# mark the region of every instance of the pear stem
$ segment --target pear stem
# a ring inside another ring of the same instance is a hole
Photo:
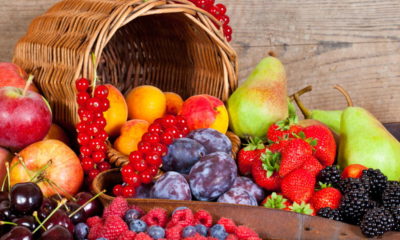
[[[22,95],[22,96],[26,96],[25,95],[30,85],[32,84],[34,77],[33,75],[29,75],[28,79],[23,90]]]
[[[339,92],[343,94],[346,99],[348,106],[348,107],[352,107],[353,106],[353,102],[349,94],[344,88],[339,85],[335,85],[333,88],[337,89]]]
[[[32,214],[36,221],[40,224],[42,224],[42,223],[38,217],[37,212],[38,211],[34,211],[33,214]],[[42,225],[43,230],[46,231],[47,230],[45,226]]]
[[[305,107],[299,97],[301,95],[312,90],[312,86],[308,86],[293,94],[293,97],[296,103],[300,109],[305,118],[310,118],[312,113],[311,112],[308,108]]]
[[[73,212],[68,216],[70,218],[82,209],[91,202],[101,195],[107,191],[105,189],[103,190],[102,191],[98,193],[82,205]]]
[[[63,199],[59,202],[58,202],[57,206],[44,220],[32,233],[33,234],[34,234],[49,220],[61,206],[65,205],[65,204],[67,201],[67,199],[63,198],[65,199]]]

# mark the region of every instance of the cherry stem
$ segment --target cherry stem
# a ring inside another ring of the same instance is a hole
[[[42,175],[44,171],[48,168],[49,168],[52,163],[52,162],[51,158],[46,164],[45,166],[44,166],[36,172],[34,176],[32,177],[31,178],[29,182],[33,182],[38,176]]]
[[[25,95],[30,85],[32,84],[34,77],[33,75],[29,75],[29,77],[26,83],[22,93],[22,96],[26,96]]]
[[[5,163],[6,167],[7,175],[8,187],[9,193],[11,189],[10,176],[10,171],[9,162],[7,162]]]
[[[23,167],[29,177],[31,178],[30,171],[25,164],[25,162],[24,162],[22,157],[17,153],[16,154],[18,161]]]
[[[82,205],[69,215],[70,218],[82,209],[91,202],[97,198],[101,195],[105,193],[106,191],[105,189],[103,190],[102,191],[98,193]]]
[[[35,234],[49,219],[54,215],[56,211],[64,205],[67,201],[68,200],[64,198],[60,201],[57,201],[57,206],[40,224],[32,233],[33,234]]]
[[[65,194],[68,199],[73,199],[71,200],[76,201],[76,199],[64,189],[57,184],[53,181],[47,178],[44,180],[49,183],[52,187],[56,187],[57,188],[63,192],[63,194]],[[58,194],[58,191],[57,192]]]
[[[96,57],[94,53],[92,51],[91,55],[93,67],[94,74],[93,72],[92,90],[92,98],[94,95],[97,79],[97,70]]]
[[[40,224],[42,224],[42,223],[38,217],[37,212],[38,211],[34,211],[33,214],[32,214],[36,221]],[[46,231],[47,230],[45,226],[42,225],[43,230]]]
[[[349,107],[353,106],[353,102],[351,98],[349,93],[342,87],[339,85],[335,85],[333,88],[337,89],[341,94],[343,94],[346,99],[348,106]]]
[[[13,222],[4,221],[0,221],[0,225],[11,225],[16,226],[19,225]]]

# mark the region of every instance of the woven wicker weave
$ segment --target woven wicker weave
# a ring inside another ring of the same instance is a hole
[[[195,94],[206,93],[220,98],[225,101],[229,95],[237,86],[237,61],[236,54],[224,37],[218,21],[208,13],[194,6],[191,2],[184,0],[167,1],[153,0],[65,0],[56,4],[44,14],[33,20],[26,35],[17,43],[13,61],[30,73],[35,74],[35,82],[49,102],[53,110],[55,121],[71,130],[78,120],[77,112],[75,80],[82,76],[92,80],[93,70],[90,55],[92,51],[99,60],[97,70],[101,83],[111,83],[125,93],[133,87],[146,84],[154,85],[165,91],[177,92],[184,98]]]

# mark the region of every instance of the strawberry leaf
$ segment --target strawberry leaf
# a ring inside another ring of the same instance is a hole
[[[284,203],[288,200],[281,195],[276,194],[276,192],[273,192],[271,195],[271,197],[267,199],[266,203],[262,206],[269,208],[282,209],[286,208],[286,205]]]
[[[254,138],[249,138],[249,142],[244,149],[246,151],[250,151],[259,149],[263,149],[265,148],[264,144],[262,140],[256,137]]]
[[[273,152],[268,149],[266,149],[265,154],[264,152],[261,156],[262,166],[265,171],[266,171],[267,175],[268,178],[272,176],[274,172],[279,170],[280,160],[281,157],[279,152]]]
[[[290,205],[290,210],[294,212],[300,213],[308,215],[310,215],[312,214],[314,210],[312,209],[310,204],[309,203],[301,202],[301,204],[299,204],[295,202],[291,207]]]
[[[332,187],[332,185],[331,184],[327,184],[320,181],[318,183],[318,188],[317,186],[316,190],[320,190],[325,188]]]

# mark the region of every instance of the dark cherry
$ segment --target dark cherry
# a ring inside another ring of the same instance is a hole
[[[23,216],[25,217],[16,218],[11,221],[15,223],[19,226],[23,226],[31,230],[32,232],[38,225],[38,224],[34,218],[35,217],[29,216]]]
[[[43,199],[43,195],[41,190],[35,183],[29,182],[23,183],[18,183],[14,185],[11,189],[10,194],[10,203],[14,210],[20,213],[25,214],[29,214],[36,210],[41,206]]]
[[[10,231],[1,237],[0,240],[31,240],[33,239],[31,231],[27,228],[22,226],[17,226],[13,228]]]
[[[58,209],[51,217],[44,225],[47,230],[48,228],[48,230],[58,225],[62,226],[69,230],[71,234],[73,231],[74,226],[72,222],[65,211]]]
[[[86,214],[84,210],[85,209],[81,209],[72,216],[70,218],[74,225],[75,225],[81,222],[86,222],[87,216],[86,218]],[[78,204],[73,202],[68,202],[67,205],[70,210],[70,211],[68,214],[75,212],[81,205]]]
[[[53,240],[57,239],[68,240],[73,240],[73,237],[69,230],[63,226],[58,225],[60,226],[55,226],[43,233],[39,239],[40,240]]]
[[[11,220],[15,218],[16,218],[16,216],[14,212],[9,208],[5,208],[0,210],[0,219],[3,220]]]
[[[98,198],[97,198],[88,204],[83,208],[86,214],[87,219],[89,217],[91,217],[97,215],[101,215],[102,209],[102,205]],[[75,197],[77,201],[76,202],[77,204],[82,205],[84,204],[94,196],[90,193],[86,192],[79,192]]]
[[[38,211],[38,215],[41,220],[45,219],[55,208],[57,204],[56,203],[56,202],[51,200],[47,198],[45,198],[42,203],[41,206]]]
[[[9,193],[4,191],[0,191],[0,202],[4,201],[5,200],[9,200]]]
[[[0,210],[2,210],[10,207],[10,201],[7,199],[0,202]]]

